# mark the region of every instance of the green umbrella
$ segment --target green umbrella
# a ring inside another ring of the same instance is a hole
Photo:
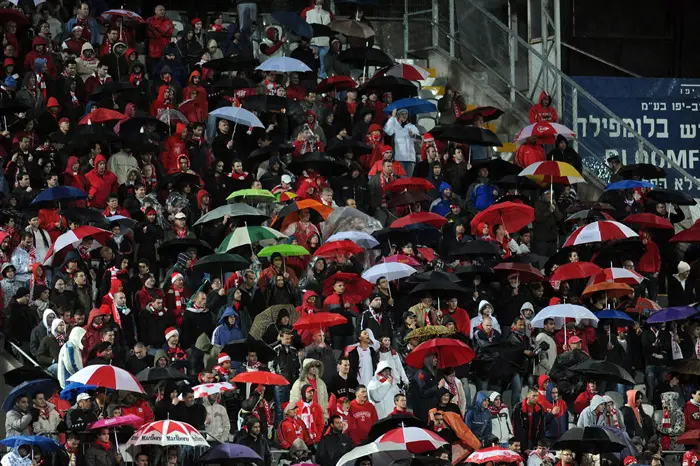
[[[273,243],[278,240],[287,238],[288,237],[271,228],[262,226],[248,226],[237,228],[225,238],[216,250],[216,252],[223,253],[242,246],[251,245],[255,243],[266,241]]]
[[[226,204],[216,208],[204,215],[195,222],[195,226],[199,225],[222,218],[227,215],[232,218],[236,218],[248,222],[261,222],[270,217],[256,208],[255,208],[246,204],[238,203]]]
[[[278,245],[268,246],[264,248],[258,253],[258,257],[271,257],[274,253],[278,253],[284,257],[303,256],[310,254],[308,250],[302,246],[298,245],[288,244],[280,244]]]
[[[238,198],[242,198],[249,201],[261,203],[266,202],[276,202],[277,198],[269,190],[259,189],[244,189],[233,192],[229,195],[226,200],[232,200]]]

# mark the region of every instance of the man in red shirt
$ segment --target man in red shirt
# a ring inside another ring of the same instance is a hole
[[[700,429],[700,389],[695,388],[697,389],[691,394],[691,398],[686,404],[683,410],[685,419],[686,431],[697,429]]]
[[[277,440],[280,446],[284,449],[289,449],[294,441],[298,438],[302,439],[307,445],[313,445],[307,429],[302,420],[297,417],[297,405],[287,402],[282,405],[282,409],[285,413],[285,418],[281,423],[277,432]]]
[[[165,8],[162,4],[155,7],[155,15],[147,19],[147,34],[149,39],[148,46],[148,57],[152,60],[156,61],[162,57],[164,49],[170,42],[175,30],[173,22],[165,16]]]
[[[154,421],[154,414],[146,401],[135,397],[133,393],[127,392],[122,402],[122,415],[134,415],[139,417],[143,420],[143,424]],[[141,426],[133,426],[137,428]]]
[[[95,168],[86,174],[86,178],[89,185],[88,197],[90,206],[96,208],[104,209],[107,205],[107,199],[110,193],[116,193],[119,185],[116,175],[110,171],[106,169],[106,160],[104,156],[100,154],[94,158]]]
[[[349,416],[352,420],[352,423],[348,430],[348,434],[355,445],[359,445],[366,440],[371,426],[379,419],[375,408],[373,404],[367,401],[367,388],[363,385],[358,385],[356,392],[356,398],[350,403]]]
[[[641,285],[642,297],[645,289],[649,292],[649,300],[656,301],[658,290],[658,278],[661,266],[661,259],[658,246],[655,242],[651,240],[649,232],[642,229],[639,233],[640,238],[645,251],[640,259],[636,269],[640,273],[647,279]]]

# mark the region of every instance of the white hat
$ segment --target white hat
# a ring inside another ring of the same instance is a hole
[[[677,273],[679,274],[690,271],[691,269],[690,265],[686,262],[684,261],[680,261],[678,264],[677,268],[678,272]]]
[[[291,176],[284,174],[283,176],[282,174],[281,181],[284,183],[289,184],[293,181],[292,180]]]
[[[188,217],[183,212],[179,212],[173,217],[176,219],[185,219]]]
[[[83,400],[88,400],[91,398],[89,394],[87,393],[82,393],[77,396],[77,401],[79,402]]]

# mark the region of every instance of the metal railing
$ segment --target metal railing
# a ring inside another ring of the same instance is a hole
[[[608,157],[617,154],[625,164],[644,162],[653,163],[666,169],[674,183],[666,187],[666,180],[658,180],[661,187],[686,190],[694,184],[700,187],[700,181],[688,173],[663,151],[654,146],[644,137],[669,131],[661,122],[645,119],[634,120],[617,115],[561,71],[538,50],[474,0],[460,0],[456,9],[442,8],[446,2],[433,2],[438,11],[431,14],[431,21],[426,18],[405,22],[406,37],[429,42],[430,48],[440,50],[469,68],[472,72],[481,74],[491,90],[499,93],[511,106],[511,114],[519,120],[524,118],[542,90],[552,94],[553,104],[559,113],[558,121],[574,130],[579,137],[573,144],[581,157],[585,168],[604,182],[611,176],[606,164]],[[445,24],[444,18],[455,18],[454,23]],[[426,28],[428,21],[433,30],[431,35]],[[417,50],[409,43],[408,52]],[[542,83],[546,83],[548,89],[542,89]]]

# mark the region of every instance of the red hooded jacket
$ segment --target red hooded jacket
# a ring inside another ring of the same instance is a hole
[[[182,139],[182,133],[186,127],[183,122],[176,125],[176,132],[165,140],[164,149],[159,155],[159,159],[165,172],[168,173],[179,171],[179,164],[178,162],[181,155],[185,155],[189,158],[186,141]]]
[[[175,31],[174,24],[169,18],[165,17],[160,18],[153,16],[147,19],[147,34],[149,39],[148,46],[148,56],[152,58],[161,58],[163,54],[165,47],[171,42],[171,38]]]
[[[106,207],[108,194],[117,193],[119,183],[116,175],[105,168],[104,174],[100,176],[97,168],[100,162],[106,162],[105,158],[101,153],[95,157],[95,168],[88,172],[86,177],[89,187],[88,193],[90,197],[89,206],[103,209]]]
[[[307,429],[303,422],[297,417],[294,418],[286,417],[280,424],[277,434],[277,439],[279,444],[282,448],[287,450],[291,447],[293,442],[298,438],[302,439],[307,445],[313,445]]]
[[[551,102],[551,98],[547,92],[542,91],[537,102],[539,103],[532,106],[529,111],[529,119],[530,123],[549,122],[558,122],[558,114],[555,108],[552,107]],[[546,97],[550,97],[550,103],[548,106],[544,106],[542,102]]]
[[[52,79],[56,79],[57,73],[53,57],[46,51],[49,44],[47,39],[41,36],[36,36],[32,42],[32,49],[26,56],[24,62],[24,68],[27,70],[34,70],[34,62],[37,58],[41,58],[47,60],[47,65],[46,72],[50,75]],[[40,54],[35,51],[36,45],[44,45],[44,52]]]

